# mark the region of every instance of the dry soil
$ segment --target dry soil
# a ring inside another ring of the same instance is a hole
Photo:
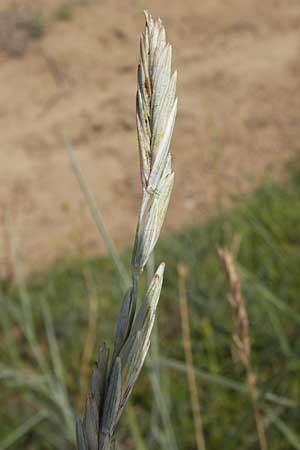
[[[57,8],[63,1],[2,1],[0,7],[0,28],[8,25],[5,14],[17,11],[33,14],[34,20],[42,16],[43,37],[33,40],[25,33],[16,35],[14,30],[2,31],[5,40],[10,32],[13,52],[4,43],[0,52],[0,219],[0,258],[2,275],[11,270],[9,258],[11,235],[17,236],[19,254],[26,271],[45,269],[57,259],[83,252],[86,256],[104,252],[104,245],[89,214],[76,180],[70,168],[64,142],[65,137],[74,145],[81,165],[111,234],[119,247],[130,243],[133,237],[140,193],[135,124],[136,69],[138,58],[138,39],[144,25],[142,11],[145,7],[163,18],[174,53],[174,65],[178,70],[179,111],[172,147],[176,177],[175,189],[164,230],[202,221],[214,214],[220,206],[229,206],[234,196],[251,189],[263,181],[270,173],[279,174],[283,163],[299,155],[300,129],[300,0],[174,0],[170,1],[106,0],[86,1],[74,8],[68,22],[57,19]]]

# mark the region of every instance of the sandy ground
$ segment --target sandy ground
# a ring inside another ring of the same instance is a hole
[[[0,220],[0,267],[3,274],[10,272],[8,227],[17,236],[19,252],[26,270],[43,270],[57,259],[83,252],[88,256],[104,252],[103,243],[90,216],[75,178],[71,171],[64,145],[64,135],[75,146],[81,165],[111,233],[120,248],[133,238],[139,198],[139,175],[134,114],[139,35],[144,25],[142,11],[146,6],[153,14],[162,16],[174,51],[174,64],[179,74],[178,94],[179,112],[172,146],[176,176],[175,188],[164,230],[205,220],[215,213],[221,199],[223,205],[229,205],[233,197],[252,188],[271,173],[279,173],[283,163],[300,154],[300,0],[174,0],[170,1],[98,0],[77,7],[70,21],[64,23],[53,18],[58,1],[9,1],[1,0],[0,13],[10,6],[31,5],[46,17],[44,36],[30,43],[21,57],[11,57],[4,49],[0,54]]]

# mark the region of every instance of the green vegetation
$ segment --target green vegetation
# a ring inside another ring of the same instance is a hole
[[[270,450],[300,449],[299,421],[300,417],[300,342],[298,338],[300,319],[300,172],[293,172],[284,183],[278,184],[271,180],[249,197],[241,199],[239,207],[203,226],[199,226],[172,233],[161,240],[155,255],[157,260],[166,259],[166,269],[164,285],[159,305],[158,319],[160,354],[160,388],[164,393],[165,407],[169,409],[179,448],[189,450],[196,448],[183,352],[178,297],[177,264],[183,262],[188,268],[187,291],[191,320],[193,353],[200,395],[203,425],[208,449],[257,449],[257,438],[251,404],[246,392],[243,368],[235,357],[231,337],[232,323],[231,310],[226,300],[227,290],[224,273],[217,256],[217,247],[239,242],[237,259],[249,316],[253,365],[257,374],[257,382],[260,393],[259,401],[266,423],[266,432]],[[0,447],[43,450],[60,448],[73,449],[72,438],[66,438],[67,407],[63,402],[50,399],[44,386],[45,378],[38,377],[40,368],[24,335],[30,332],[26,323],[32,321],[35,325],[39,350],[45,359],[55,382],[60,376],[54,339],[51,333],[51,323],[55,330],[66,380],[57,382],[56,387],[66,385],[73,407],[78,411],[82,410],[79,381],[81,374],[81,359],[89,325],[89,299],[96,298],[98,307],[97,322],[97,343],[104,338],[111,346],[123,289],[115,268],[109,257],[86,261],[80,259],[58,263],[45,275],[33,274],[24,287],[21,278],[12,282],[3,280],[1,292],[1,337],[0,396],[2,407],[0,413]],[[152,364],[148,358],[148,370],[144,369],[133,393],[132,400],[121,424],[119,448],[159,448],[155,443],[166,430],[160,418],[153,414],[153,394],[149,380]],[[26,435],[19,429],[21,438],[11,446],[1,446],[1,442],[11,435],[12,431],[35,418],[38,425],[32,427],[30,422]],[[123,255],[125,264],[129,263],[130,251]],[[51,417],[36,416],[42,412],[50,412]],[[29,315],[27,302],[31,303],[33,316]],[[62,387],[57,396],[64,395]],[[44,332],[48,325],[48,339]]]
[[[42,15],[38,14],[37,14],[30,17],[25,21],[24,22],[23,26],[27,31],[29,36],[33,39],[38,39],[44,35],[45,31],[45,19]]]
[[[69,1],[70,2],[63,2],[57,9],[55,13],[55,17],[59,20],[64,21],[68,21],[72,19],[73,15],[73,13],[74,3]]]

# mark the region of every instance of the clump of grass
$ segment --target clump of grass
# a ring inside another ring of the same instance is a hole
[[[0,50],[4,50],[10,55],[16,57],[21,57],[26,50],[31,40],[41,37],[44,32],[45,27],[44,18],[40,15],[36,13],[27,13],[18,11],[13,9],[0,12]]]
[[[140,53],[140,63],[138,67],[138,81],[136,118],[139,148],[142,196],[132,256],[131,271],[132,283],[125,295],[115,333],[114,347],[111,359],[106,344],[101,346],[91,379],[86,400],[83,418],[77,420],[77,450],[108,450],[112,448],[115,437],[115,430],[142,367],[150,345],[150,339],[161,289],[165,264],[161,263],[156,272],[137,312],[140,277],[156,245],[168,206],[174,179],[171,164],[170,144],[177,110],[176,87],[176,73],[171,74],[171,47],[166,41],[166,34],[160,19],[156,21],[146,12],[146,26],[141,38]]]
[[[57,20],[64,21],[69,21],[71,20],[73,16],[73,12],[74,4],[69,1],[68,2],[64,2],[58,6],[57,10],[56,8],[55,16]]]
[[[33,39],[38,39],[40,38],[44,35],[45,31],[45,21],[44,17],[40,14],[35,14],[25,20],[24,20],[22,24],[23,28],[27,30],[29,36]]]
[[[47,425],[51,423],[60,437],[60,441],[66,449],[71,449],[75,442],[75,428],[74,424],[75,416],[67,389],[62,360],[60,354],[51,314],[47,301],[42,296],[39,303],[39,310],[44,328],[44,334],[45,338],[43,348],[39,340],[36,319],[37,309],[33,307],[32,298],[23,279],[17,255],[17,248],[14,236],[11,236],[12,255],[16,286],[19,294],[19,302],[14,302],[0,288],[0,301],[1,309],[7,308],[5,316],[1,320],[1,330],[4,341],[9,348],[6,353],[2,355],[0,367],[0,381],[9,388],[13,388],[15,393],[24,395],[28,403],[26,410],[32,414],[28,419],[22,419],[21,425],[9,433],[1,443],[1,449],[11,448],[18,440],[22,438],[36,426],[44,439],[45,448],[48,448],[46,442],[56,447],[57,437]],[[14,330],[19,330],[15,337]]]

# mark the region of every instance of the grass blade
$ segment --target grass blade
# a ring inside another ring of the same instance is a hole
[[[20,426],[4,439],[0,445],[0,450],[5,450],[11,447],[31,430],[35,427],[48,416],[48,412],[46,410],[42,410],[37,413],[27,420]]]
[[[127,271],[105,225],[100,212],[97,206],[94,198],[83,175],[76,158],[75,153],[71,145],[67,143],[66,148],[67,148],[71,163],[71,166],[77,178],[83,194],[88,205],[91,213],[93,217],[107,248],[107,249],[113,260],[119,273],[121,279],[125,290],[130,286],[130,279]]]

